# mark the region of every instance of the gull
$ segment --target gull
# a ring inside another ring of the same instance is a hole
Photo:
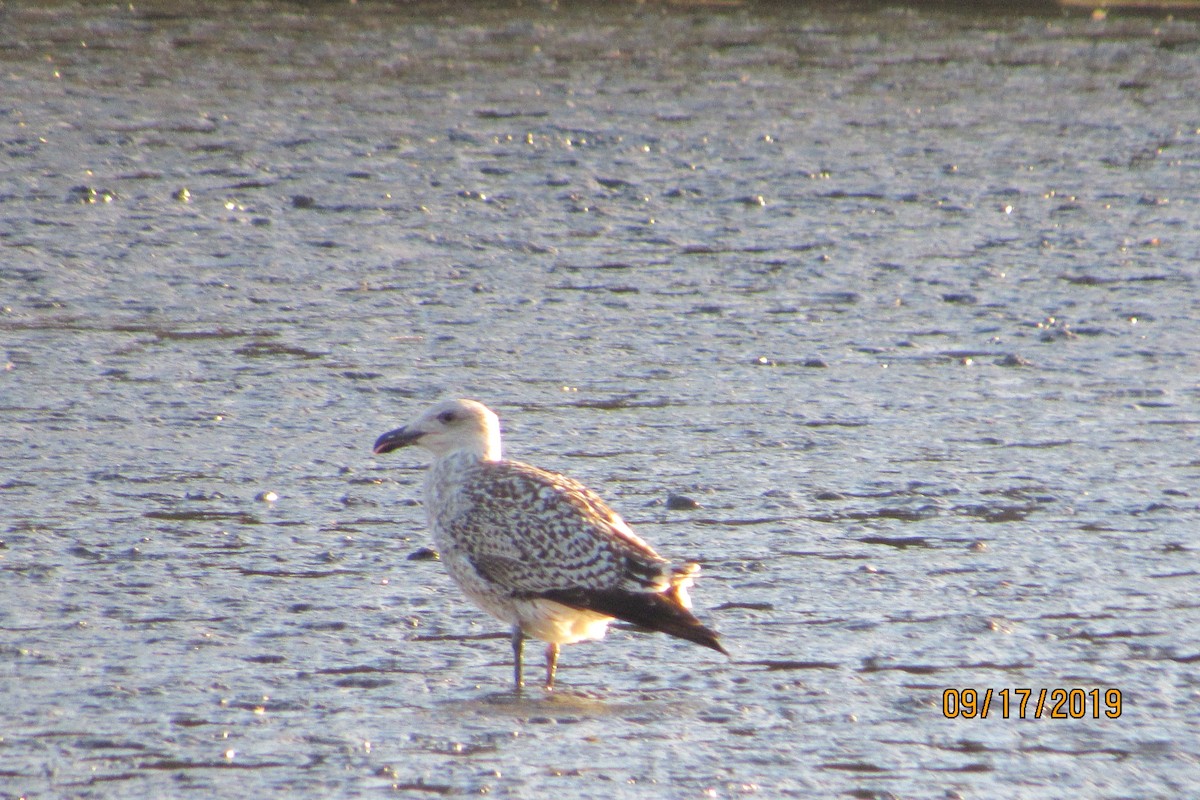
[[[560,645],[601,638],[615,618],[681,638],[728,655],[716,633],[693,616],[688,591],[700,569],[698,563],[671,563],[653,550],[594,492],[574,479],[517,461],[502,459],[499,417],[477,400],[456,399],[438,402],[408,424],[380,436],[373,447],[376,455],[410,445],[421,446],[435,457],[426,474],[424,502],[433,539],[449,575],[477,607],[511,626],[515,692],[522,691],[522,649],[526,636],[546,641],[546,690],[554,687]]]

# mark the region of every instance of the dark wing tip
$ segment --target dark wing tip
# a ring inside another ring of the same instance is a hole
[[[697,621],[695,625],[690,626],[684,630],[677,631],[662,629],[667,633],[693,642],[716,651],[726,656],[731,657],[729,653],[719,641],[719,633],[705,626]]]
[[[706,626],[685,608],[664,594],[649,592],[630,592],[613,589],[603,590],[571,589],[541,592],[538,596],[575,608],[598,612],[651,630],[665,633],[709,648],[728,656],[728,651],[721,645],[718,634]]]
[[[700,643],[728,657],[732,658],[731,654],[724,647],[719,640],[719,636],[716,632],[706,628],[705,630],[711,635],[711,641],[704,642]]]

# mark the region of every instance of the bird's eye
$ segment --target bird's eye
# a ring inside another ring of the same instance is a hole
[[[438,420],[444,424],[448,424],[454,421],[455,417],[454,412],[449,410],[443,412],[438,415]]]

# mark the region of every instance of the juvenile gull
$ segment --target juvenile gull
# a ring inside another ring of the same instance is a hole
[[[691,614],[687,590],[700,570],[696,563],[672,564],[657,554],[596,493],[568,477],[501,457],[500,421],[492,411],[477,401],[461,399],[440,402],[403,427],[384,434],[374,444],[377,455],[415,443],[435,455],[426,477],[425,504],[433,539],[452,578],[479,608],[512,626],[515,690],[522,689],[522,645],[527,635],[547,642],[546,689],[553,688],[560,645],[604,637],[608,625],[616,618],[691,641],[727,655],[716,634]]]

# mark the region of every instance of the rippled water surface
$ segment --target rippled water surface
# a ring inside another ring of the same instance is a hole
[[[541,4],[0,4],[0,797],[393,796],[630,797],[1177,798],[1195,793],[1200,772],[1200,451],[1200,28],[1190,18],[864,7]],[[700,616],[721,630],[734,658],[626,629],[563,651],[559,692],[512,696],[506,632],[465,603],[425,548],[420,452],[371,457],[374,438],[445,395],[476,396],[502,414],[509,455],[572,474],[595,486],[663,553],[705,564],[694,594]],[[944,690],[1032,689],[1026,711],[946,718]],[[1083,689],[1079,719],[1034,718],[1039,691]]]

